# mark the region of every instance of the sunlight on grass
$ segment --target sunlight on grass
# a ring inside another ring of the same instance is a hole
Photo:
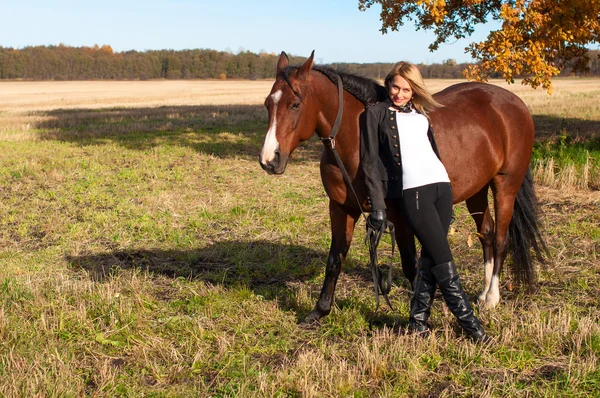
[[[599,206],[596,140],[587,133],[597,127],[599,116],[591,106],[597,90],[566,79],[555,84],[556,97],[545,97],[530,89],[513,88],[526,99],[543,131],[535,154],[539,160],[538,193],[545,214],[544,233],[551,255],[546,264],[538,264],[540,281],[533,295],[513,286],[508,270],[502,275],[502,302],[493,312],[475,309],[495,343],[488,347],[474,346],[458,330],[454,319],[440,298],[434,300],[431,323],[435,332],[427,339],[404,333],[409,311],[410,287],[396,262],[391,300],[395,310],[375,310],[362,220],[358,222],[346,266],[337,285],[335,306],[319,327],[306,328],[298,324],[314,306],[320,292],[330,240],[328,200],[320,181],[318,166],[320,143],[313,140],[301,146],[284,175],[268,176],[256,162],[267,126],[265,107],[250,98],[245,105],[219,105],[189,93],[176,104],[178,88],[163,94],[143,89],[137,102],[106,93],[83,100],[75,95],[64,103],[43,103],[13,104],[0,115],[0,389],[1,396],[220,396],[224,397],[329,396],[599,396],[600,316],[597,293],[600,289]],[[469,212],[463,204],[458,205],[450,239],[467,293],[474,300],[483,282],[482,255]],[[575,102],[586,104],[574,113],[556,102]],[[569,159],[575,164],[570,183],[563,182]],[[581,153],[589,163],[585,187]],[[258,81],[263,98],[271,85]],[[564,118],[559,130],[553,123]],[[389,252],[389,239],[381,247]]]

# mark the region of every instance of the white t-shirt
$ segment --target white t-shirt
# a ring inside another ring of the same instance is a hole
[[[396,112],[396,118],[399,135],[402,161],[403,183],[403,190],[440,182],[450,182],[446,169],[436,155],[427,136],[429,121],[424,115],[420,114],[413,110],[411,113],[406,113]]]

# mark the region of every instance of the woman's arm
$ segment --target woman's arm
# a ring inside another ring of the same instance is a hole
[[[377,210],[386,210],[382,180],[379,169],[379,119],[376,107],[371,107],[367,109],[364,122],[361,126],[361,163],[365,176],[365,180],[367,189],[367,193],[370,198],[372,211]]]

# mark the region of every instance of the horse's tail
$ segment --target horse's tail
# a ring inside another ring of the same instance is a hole
[[[529,168],[515,200],[513,215],[509,226],[508,237],[508,241],[509,249],[512,253],[513,270],[517,281],[521,282],[532,288],[536,281],[536,274],[532,263],[531,248],[540,263],[544,263],[544,254],[548,257],[548,250],[539,228],[541,211],[535,192],[531,175]]]

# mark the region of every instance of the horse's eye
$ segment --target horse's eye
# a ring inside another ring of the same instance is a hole
[[[294,103],[293,103],[291,108],[294,109],[299,109],[300,107],[300,102],[296,102]]]

